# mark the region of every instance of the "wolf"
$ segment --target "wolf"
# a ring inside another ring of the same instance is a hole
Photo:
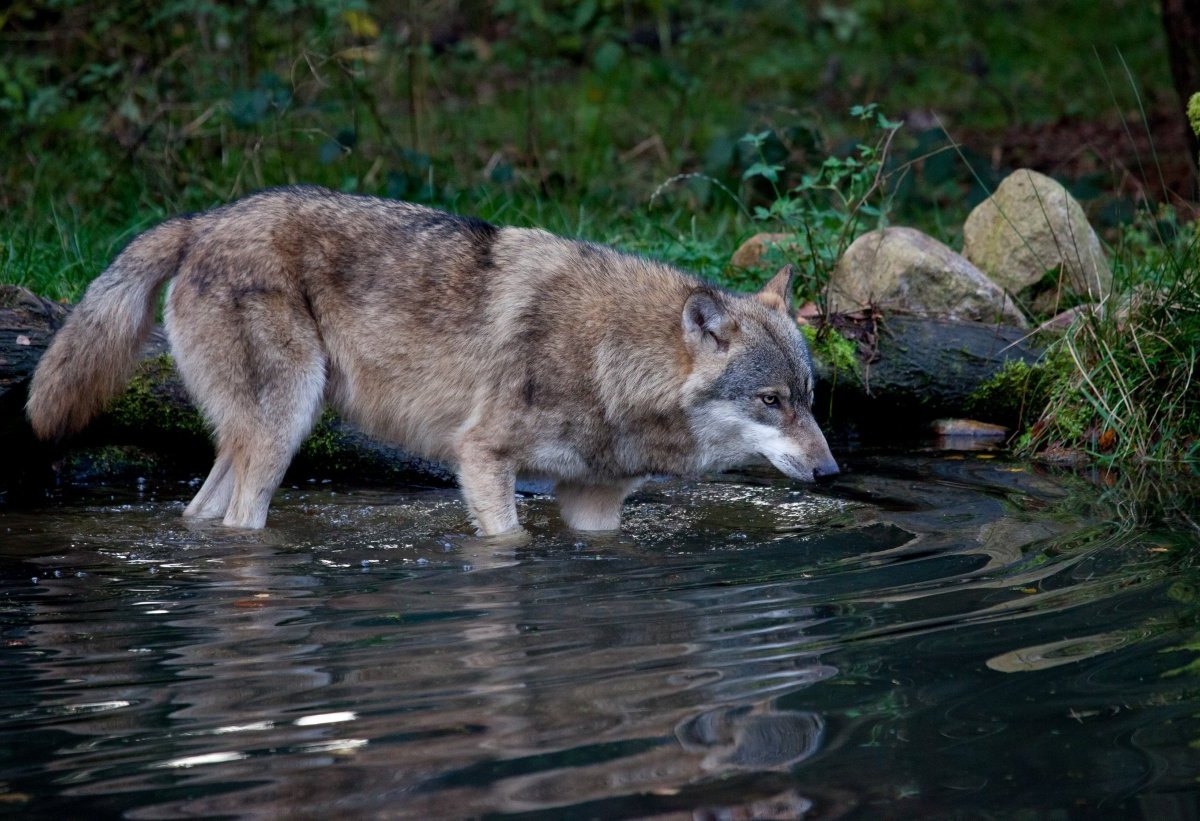
[[[764,458],[790,478],[807,482],[839,471],[812,413],[814,375],[809,350],[790,313],[792,268],[781,269],[757,294],[735,294],[651,259],[533,229],[505,227],[401,201],[296,186],[263,191],[209,211],[173,218],[135,237],[88,289],[41,360],[32,380],[26,411],[37,436],[55,440],[79,430],[126,385],[153,324],[159,293],[170,280],[164,321],[178,372],[215,436],[216,463],[183,515],[240,528],[260,528],[291,459],[327,404],[369,435],[454,466],[471,519],[483,536],[519,529],[514,490],[517,475],[552,479],[564,523],[577,530],[618,530],[624,498],[651,475],[697,475]]]

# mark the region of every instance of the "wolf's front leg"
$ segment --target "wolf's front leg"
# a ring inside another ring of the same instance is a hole
[[[623,501],[642,482],[641,478],[608,484],[585,484],[567,481],[561,481],[556,484],[556,494],[563,519],[570,528],[583,531],[619,531]]]
[[[470,514],[481,535],[489,536],[517,530],[519,526],[515,501],[515,469],[512,463],[499,457],[486,445],[465,441],[459,448],[459,468],[457,478]]]

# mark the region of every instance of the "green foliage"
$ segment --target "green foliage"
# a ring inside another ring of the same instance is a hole
[[[885,227],[890,200],[884,186],[884,167],[888,147],[901,124],[887,119],[874,104],[850,108],[851,116],[873,127],[880,134],[874,144],[859,144],[846,156],[828,156],[813,170],[803,174],[794,186],[781,186],[785,166],[768,161],[765,148],[773,134],[770,130],[742,137],[756,159],[743,173],[744,181],[760,177],[770,184],[773,197],[769,205],[754,208],[754,217],[774,229],[797,234],[803,241],[795,246],[800,251],[790,260],[801,273],[799,288],[804,297],[814,299],[822,292],[839,258],[856,236],[867,230]]]
[[[991,378],[976,388],[968,399],[968,412],[977,417],[1003,424],[1010,424],[1024,429],[1034,422],[1048,398],[1044,369],[1037,365],[1030,365],[1023,361],[1014,360],[1009,362]]]
[[[694,0],[434,0],[264,0],[244,4],[175,0],[150,6],[127,0],[13,0],[0,13],[5,53],[0,69],[0,276],[73,298],[110,256],[112,242],[170,213],[206,208],[267,185],[302,182],[438,204],[512,222],[652,247],[657,235],[702,236],[729,247],[750,229],[749,220],[721,189],[735,189],[753,162],[737,135],[772,131],[763,147],[766,168],[782,165],[784,178],[808,174],[810,187],[788,197],[820,202],[849,159],[871,161],[840,148],[846,126],[794,110],[795,101],[821,98],[823,110],[839,111],[858,99],[877,99],[887,111],[918,111],[936,99],[939,110],[967,113],[976,126],[1004,123],[1021,93],[1021,118],[1058,117],[1072,105],[1093,112],[1108,104],[1105,92],[1079,76],[1093,70],[1062,44],[1094,42],[1098,30],[1120,47],[1137,76],[1165,88],[1158,20],[1151,9],[1128,9],[1115,33],[1103,8],[1081,1],[998,11],[988,3],[966,7],[927,0],[800,5],[777,0],[722,5]],[[653,227],[645,225],[645,205],[655,185],[683,170],[703,176],[655,204]],[[766,177],[750,175],[748,202],[756,201]],[[955,202],[961,192],[946,187],[940,199]],[[825,157],[838,158],[839,168],[822,168]],[[63,243],[58,230],[82,238]],[[957,184],[929,173],[939,186]]]
[[[1190,97],[1187,108],[1187,113],[1189,121],[1194,133],[1200,137],[1200,92],[1196,92]]]
[[[724,241],[698,231],[694,222],[687,233],[670,234],[636,239],[622,243],[626,248],[655,258],[668,260],[673,264],[711,280],[723,280],[735,287],[742,283],[728,279],[725,272],[729,254],[729,249]]]
[[[1052,350],[1047,356],[1032,364],[1019,360],[1011,360],[991,378],[975,389],[967,401],[968,412],[982,419],[1001,424],[1016,430],[1026,430],[1036,422],[1061,385],[1069,381],[1073,370],[1071,361],[1059,352]],[[1064,420],[1063,425],[1071,426],[1069,420]]]

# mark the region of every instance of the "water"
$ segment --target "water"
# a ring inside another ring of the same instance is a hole
[[[634,498],[620,537],[584,537],[562,530],[549,498],[527,498],[520,507],[532,537],[523,545],[492,545],[466,536],[463,508],[451,491],[393,492],[314,483],[280,493],[267,532],[246,534],[186,525],[178,517],[190,488],[92,489],[34,510],[0,505],[0,812],[26,817],[213,817],[828,818],[849,817],[1194,818],[1200,810],[1200,570],[1196,568],[1195,486],[1057,476],[998,459],[918,454],[852,459],[853,473],[818,491],[801,490],[761,472],[724,482],[653,484]]]

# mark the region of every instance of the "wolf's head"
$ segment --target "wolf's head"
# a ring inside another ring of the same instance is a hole
[[[840,471],[812,414],[814,378],[809,350],[790,312],[792,267],[788,266],[777,273],[758,294],[743,297],[700,286],[688,296],[682,312],[682,333],[693,364],[683,392],[693,434],[699,442],[703,469],[720,469],[764,457],[788,477],[808,482]]]

